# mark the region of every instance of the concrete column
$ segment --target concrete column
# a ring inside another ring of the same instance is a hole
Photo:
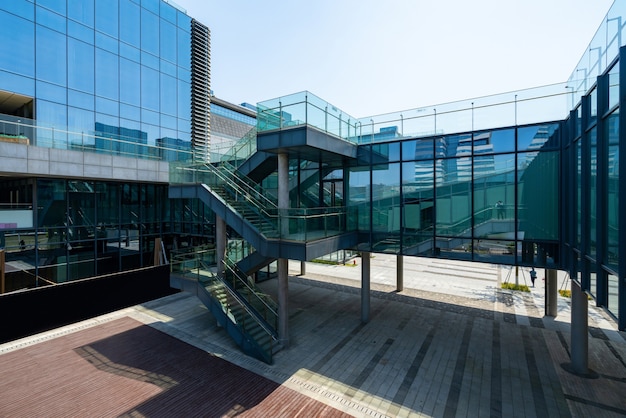
[[[577,374],[588,374],[588,305],[587,294],[583,291],[576,281],[571,280],[571,361],[571,367],[573,372]]]
[[[278,279],[278,333],[279,341],[284,347],[288,347],[289,343],[289,329],[288,324],[289,312],[288,289],[288,259],[282,258],[277,259]]]
[[[288,155],[284,153],[280,153],[277,158],[278,160],[278,205],[280,216],[280,229],[281,237],[288,235],[289,231],[289,220],[283,210],[289,208],[289,166],[288,168],[289,160]]]
[[[306,273],[306,263],[305,261],[301,261],[300,268],[300,275],[304,276]]]
[[[284,347],[288,347],[289,343],[289,333],[288,322],[289,314],[288,291],[288,259],[284,258],[279,258],[277,262],[278,266],[278,303],[279,307],[278,318],[278,333],[279,341]],[[289,231],[289,220],[286,216],[285,210],[289,208],[289,169],[288,165],[289,161],[288,155],[284,153],[280,153],[277,157],[278,163],[278,195],[279,223],[280,233],[281,237],[285,237]]]
[[[226,230],[227,232],[226,224],[225,220],[216,214],[216,223],[215,227],[216,233],[216,251],[217,273],[218,277],[223,277],[224,268],[223,266],[223,262],[226,253],[227,237]]]
[[[404,286],[403,283],[403,255],[397,255],[397,291],[400,292],[402,291]]]
[[[362,281],[361,290],[361,319],[363,323],[369,322],[370,310],[370,252],[361,252],[362,259],[361,270]]]
[[[551,269],[546,269],[545,272],[545,316],[556,317],[558,310],[558,300],[557,298],[558,292],[557,285],[558,287],[557,270]]]

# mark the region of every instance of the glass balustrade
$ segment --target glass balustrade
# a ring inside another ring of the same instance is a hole
[[[133,158],[168,161],[187,161],[192,160],[191,142],[172,138],[158,138],[155,144],[148,144],[139,131],[135,131],[136,136],[128,136],[102,132],[96,130],[88,132],[76,132],[51,126],[43,126],[35,120],[8,115],[0,114],[0,142],[7,142],[23,144],[47,148],[99,153]]]

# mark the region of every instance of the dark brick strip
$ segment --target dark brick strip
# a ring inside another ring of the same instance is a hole
[[[548,382],[544,382],[540,387],[548,386],[551,388],[552,392],[550,396],[551,401],[556,404],[559,412],[559,416],[567,417],[571,416],[571,412],[567,404],[560,379],[552,361],[545,361],[545,357],[539,356],[539,360],[544,360],[541,365],[544,375],[548,376]],[[535,341],[535,345],[539,353],[548,353],[549,349],[543,331],[535,331],[535,335],[531,341]],[[545,392],[542,396],[542,399],[545,399]]]
[[[374,369],[380,362],[386,353],[393,343],[395,339],[389,338],[380,348],[377,352],[371,359],[366,366],[352,382],[346,382],[352,387],[345,392],[347,396],[353,397],[358,389],[362,386]]]
[[[562,332],[560,331],[555,332],[557,333],[558,338],[566,352],[569,358],[570,357],[571,359],[571,355],[570,353],[568,344]]]
[[[313,366],[313,370],[318,370],[322,368],[325,364],[329,362],[331,358],[335,356],[345,345],[367,325],[367,323],[363,323],[361,322],[345,337],[340,341],[324,356]],[[328,320],[324,321],[323,324],[332,324],[336,318],[341,315],[336,314],[331,316]],[[372,309],[371,313],[370,320],[376,316],[380,311],[381,307],[376,309]],[[315,330],[321,329],[321,325],[318,325]]]
[[[422,342],[419,350],[412,362],[404,377],[402,382],[393,398],[393,403],[396,405],[402,405],[408,394],[410,388],[417,375],[432,342],[439,323],[438,319],[432,326],[430,330]]]
[[[443,416],[446,418],[454,418],[457,412],[458,402],[460,396],[461,388],[463,381],[463,377],[466,365],[470,339],[473,327],[473,318],[469,318],[465,328],[458,354],[455,368],[449,393],[447,398],[445,410]]]
[[[610,340],[609,339],[602,329],[597,327],[589,326],[588,329],[589,334],[594,338],[600,339],[606,341]]]
[[[626,416],[626,409],[617,408],[612,406],[589,400],[575,396],[566,394],[565,396],[568,400],[586,405],[595,407],[606,411],[610,411],[618,414],[622,416]]]
[[[529,334],[529,329],[526,327],[521,327],[522,341],[524,348],[525,355],[530,381],[535,409],[536,416],[542,416],[546,414],[547,406],[537,365],[536,360],[532,347],[532,340]]]
[[[491,373],[491,383],[490,406],[490,416],[495,418],[502,417],[502,386],[501,371],[502,367],[501,362],[501,352],[500,329],[500,323],[494,320],[492,335],[492,350]]]

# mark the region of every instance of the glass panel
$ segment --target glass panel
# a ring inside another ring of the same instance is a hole
[[[2,9],[26,19],[32,22],[34,19],[34,11],[35,5],[29,0],[14,0],[2,2]],[[5,37],[1,39],[6,39]]]
[[[436,234],[448,236],[471,236],[471,199],[472,195],[471,186],[471,163],[469,158],[450,158],[452,159],[436,160],[437,165],[441,164],[443,169],[443,176],[436,179]]]
[[[41,80],[57,84],[62,86],[66,85],[67,66],[66,45],[66,37],[62,34],[37,25],[37,40],[36,44],[37,58],[37,78]]]
[[[113,116],[119,116],[119,102],[99,97],[96,97],[95,101],[96,105],[96,112],[100,114],[105,114]]]
[[[592,295],[597,298],[598,297],[597,290],[597,275],[595,267],[595,263],[591,263],[590,261],[586,260],[585,261],[586,266],[588,266],[589,270],[589,277],[590,289],[589,289]]]
[[[161,18],[166,20],[174,24],[178,23],[177,22],[177,11],[175,8],[168,4],[164,2],[160,2],[160,14]]]
[[[81,23],[92,28],[93,28],[94,24],[94,1],[74,0],[68,0],[68,17]]]
[[[582,240],[582,187],[581,183],[582,177],[582,140],[579,139],[576,143],[576,160],[574,163],[576,166],[576,210],[575,223],[577,231],[576,234],[576,247],[580,248]]]
[[[95,32],[95,45],[99,48],[107,51],[117,55],[119,51],[119,43],[117,39],[99,32]]]
[[[501,264],[514,264],[515,260],[515,241],[502,238],[503,239],[488,239],[474,240],[471,249],[473,253],[475,261],[486,262]],[[502,279],[506,282],[506,277]],[[513,281],[516,279],[513,276]]]
[[[119,90],[119,59],[117,55],[111,53],[98,48],[96,48],[96,74],[95,81],[96,95],[115,100],[119,100],[118,88]]]
[[[559,240],[559,218],[558,214],[559,204],[559,152],[530,152],[518,154],[518,210],[520,237],[526,240],[542,239],[547,240]]]
[[[479,154],[509,152],[515,152],[515,129],[511,129],[488,131],[481,133],[474,133],[474,154]]]
[[[590,145],[590,175],[589,184],[590,188],[589,193],[589,206],[590,210],[589,217],[589,231],[586,231],[590,234],[589,238],[589,254],[595,259],[597,247],[596,243],[597,239],[597,202],[596,198],[597,194],[597,181],[598,177],[597,168],[597,158],[598,154],[597,143],[597,128],[593,127],[589,133]]]
[[[96,29],[117,39],[118,35],[118,18],[119,14],[118,5],[118,1],[104,0],[95,0],[95,17]]]
[[[91,45],[95,45],[95,34],[94,30],[88,27],[74,21],[68,20],[68,36],[75,38]]]
[[[403,253],[408,255],[431,254],[433,246],[434,205],[433,192],[434,179],[433,172],[433,160],[427,161],[406,162],[402,164],[402,205]]]
[[[348,205],[351,206],[356,207],[356,211],[350,212],[357,218],[355,223],[353,219],[349,224],[357,224],[360,231],[365,231],[369,232],[371,230],[370,225],[370,172],[369,167],[365,168],[361,167],[359,171],[351,170],[349,176],[349,198]]]
[[[11,91],[15,93],[33,97],[35,94],[35,82],[33,78],[27,77],[23,77],[13,73],[0,70],[0,82],[5,86],[11,86]]]
[[[560,144],[559,137],[558,124],[552,124],[550,125],[541,125],[519,128],[518,131],[518,151],[531,151],[551,149],[558,149]]]
[[[159,89],[159,72],[148,67],[142,66],[141,69],[141,104],[144,109],[151,109],[149,110],[159,111],[159,100],[160,96]]]
[[[617,275],[608,274],[608,302],[607,306],[610,312],[614,314],[617,317],[619,314],[619,279]]]
[[[77,40],[70,38],[67,40],[68,46],[68,67],[67,71],[68,83],[68,87],[77,90],[83,91],[89,93],[94,93],[94,58],[95,52],[93,46]]]
[[[183,121],[187,121],[191,120],[191,84],[179,80],[178,82],[177,95],[178,93],[177,108],[178,117],[182,119],[184,128],[190,127],[189,123]],[[188,131],[187,128],[183,130]]]
[[[160,81],[160,112],[172,115],[176,115],[176,101],[174,100],[176,97],[176,78],[168,76],[164,74],[161,74]]]
[[[79,92],[72,90],[67,90],[68,98],[68,105],[85,109],[93,110],[95,109],[94,102],[94,96],[90,94]]]
[[[141,9],[141,49],[154,55],[159,56],[159,17],[145,9]]]
[[[120,51],[120,56],[128,59],[138,63],[141,61],[141,53],[139,49],[122,42],[119,43]]]
[[[618,269],[619,261],[618,257],[619,251],[619,237],[618,235],[620,222],[619,221],[619,162],[619,108],[606,119],[606,128],[608,148],[607,187],[608,194],[607,199],[607,225],[608,231],[605,231],[608,241],[606,258],[605,262],[616,270]]]
[[[432,138],[428,139],[424,139],[404,141],[401,143],[402,149],[402,157],[403,161],[428,159],[432,161],[433,155],[433,144],[434,140]]]
[[[372,166],[372,228],[373,238],[372,243],[374,251],[395,252],[399,252],[401,220],[400,205],[400,164],[396,163],[392,164]]]
[[[598,115],[598,108],[597,97],[598,99],[597,92],[597,88],[594,87],[589,96],[590,96],[590,118],[589,123],[590,125],[594,122]]]
[[[397,142],[388,143],[376,144],[372,146],[372,151],[375,155],[375,162],[377,157],[384,159],[381,161],[398,161],[400,158],[400,144]]]
[[[474,237],[489,238],[515,239],[516,226],[515,221],[515,154],[502,154],[504,155],[489,156],[491,170],[474,171]],[[484,159],[488,157],[474,157],[475,163],[480,158],[478,166],[486,167]]]
[[[37,119],[40,125],[52,127],[56,129],[39,129],[37,135],[37,145],[45,147],[50,147],[64,149],[66,146],[67,135],[65,130],[67,126],[67,108],[65,104],[60,104],[39,100],[37,104]]]
[[[609,88],[608,92],[609,104],[609,109],[615,106],[619,103],[619,73],[620,63],[619,60],[611,70],[610,70],[608,78],[609,78]]]
[[[66,103],[66,88],[53,84],[42,82],[37,82],[36,84],[38,99],[44,100],[53,101],[57,103]]]
[[[120,58],[120,70],[121,74],[120,83],[120,101],[137,106],[141,106],[141,84],[137,82],[141,77],[141,68],[139,64],[122,58]]]
[[[176,61],[177,53],[176,48],[177,44],[176,39],[176,26],[163,20],[160,20],[160,58],[175,63]]]
[[[66,205],[65,196],[66,196],[64,180],[47,180],[39,179],[37,182],[37,196],[39,209],[37,213],[38,217],[37,224],[39,228],[44,228],[50,226],[62,226],[65,221]],[[48,236],[54,235],[54,231]]]
[[[444,239],[438,238],[435,242],[434,256],[440,258],[454,259],[467,260],[471,260],[472,256],[472,240],[468,238]]]
[[[61,15],[54,12],[38,6],[36,9],[36,20],[38,25],[45,26],[58,32],[62,33],[66,33],[66,24],[65,13]]]
[[[177,62],[178,66],[188,70],[191,68],[191,49],[189,46],[191,43],[191,37],[189,33],[189,29],[185,30],[179,28],[177,31],[177,40],[178,44],[177,53]]]
[[[95,117],[93,111],[80,109],[71,107],[68,106],[68,129],[74,132],[80,132],[88,134],[92,132],[95,126]]]
[[[120,0],[120,40],[138,48],[140,47],[140,26],[141,22],[140,17],[140,6],[130,0]]]

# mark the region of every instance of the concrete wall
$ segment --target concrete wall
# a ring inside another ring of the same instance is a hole
[[[33,176],[73,178],[90,178],[103,180],[142,181],[165,183],[169,182],[169,163],[162,161],[123,157],[105,154],[79,151],[47,148],[4,142],[0,142],[0,173],[9,175],[14,174]]]

